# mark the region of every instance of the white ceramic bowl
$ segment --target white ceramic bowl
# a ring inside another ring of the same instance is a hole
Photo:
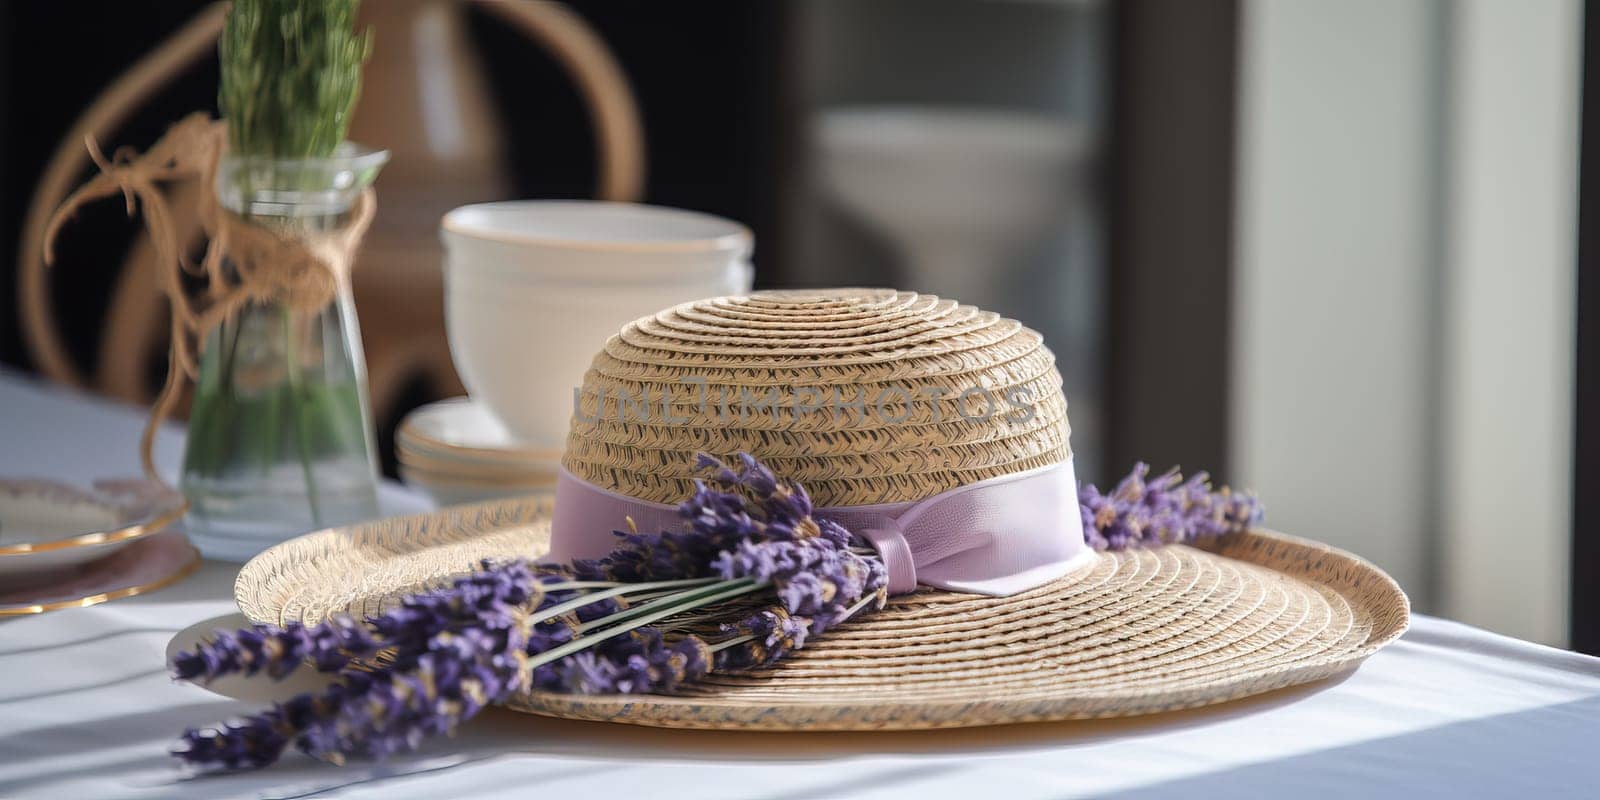
[[[749,261],[754,243],[752,232],[740,223],[700,212],[638,204],[588,201],[508,201],[464,206],[450,211],[441,222],[441,235],[451,258],[477,272],[515,280],[552,284],[648,286],[697,283],[723,274],[729,264]]]
[[[562,201],[522,201],[462,207],[445,215],[441,233],[446,246],[445,273],[447,330],[454,363],[471,396],[489,408],[519,441],[538,447],[561,447],[571,414],[573,394],[594,355],[626,322],[673,305],[707,297],[748,292],[753,277],[748,259],[753,247],[750,231],[736,222],[694,212],[630,204]]]

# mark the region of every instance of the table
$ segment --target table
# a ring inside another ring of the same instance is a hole
[[[1499,796],[1594,797],[1600,789],[1600,660],[1519,641],[1420,614],[1402,639],[1341,679],[1211,708],[1135,719],[912,733],[792,734],[669,731],[543,719],[492,710],[466,726],[459,736],[430,743],[411,758],[338,768],[294,754],[270,770],[226,776],[188,777],[165,752],[185,726],[210,724],[259,707],[168,679],[163,665],[169,641],[183,629],[236,613],[230,596],[234,565],[207,563],[190,579],[162,591],[104,605],[0,622],[0,797],[75,798],[530,798],[657,798],[796,800],[800,798],[933,798],[1200,797]],[[136,443],[144,412],[35,383],[13,372],[0,372],[0,473],[76,479],[137,472]],[[164,431],[157,451],[168,468],[179,458],[181,431]],[[384,496],[405,500],[404,490],[390,485]]]

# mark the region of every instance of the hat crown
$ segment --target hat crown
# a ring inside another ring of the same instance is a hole
[[[631,322],[609,340],[591,364],[577,398],[562,465],[575,476],[601,488],[653,503],[678,503],[692,491],[697,452],[725,455],[746,450],[766,462],[777,474],[803,482],[819,507],[918,501],[956,487],[1061,462],[1070,457],[1066,404],[1054,359],[1036,332],[997,314],[931,295],[880,289],[770,291],[686,303]]]

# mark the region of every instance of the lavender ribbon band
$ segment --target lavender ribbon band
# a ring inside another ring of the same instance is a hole
[[[818,508],[815,514],[835,521],[872,542],[888,568],[890,593],[908,593],[921,584],[952,591],[1006,597],[1054,581],[1094,558],[1094,551],[1084,543],[1073,464],[1070,458],[1060,463],[966,485],[915,502]],[[615,530],[623,528],[630,517],[640,531],[683,530],[677,506],[639,500],[588,483],[562,469],[557,484],[549,561],[603,557],[616,545]]]

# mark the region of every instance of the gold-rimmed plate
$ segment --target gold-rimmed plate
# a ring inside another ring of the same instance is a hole
[[[0,479],[0,581],[9,586],[53,581],[61,573],[110,556],[137,541],[163,531],[182,516],[187,507],[181,495],[162,485],[139,479],[99,480],[89,489],[55,481],[39,479]]]
[[[194,571],[201,562],[201,555],[178,530],[167,530],[130,541],[107,557],[54,573],[48,583],[23,585],[0,584],[0,617],[36,614],[69,608],[83,607],[151,592],[176,583]]]

